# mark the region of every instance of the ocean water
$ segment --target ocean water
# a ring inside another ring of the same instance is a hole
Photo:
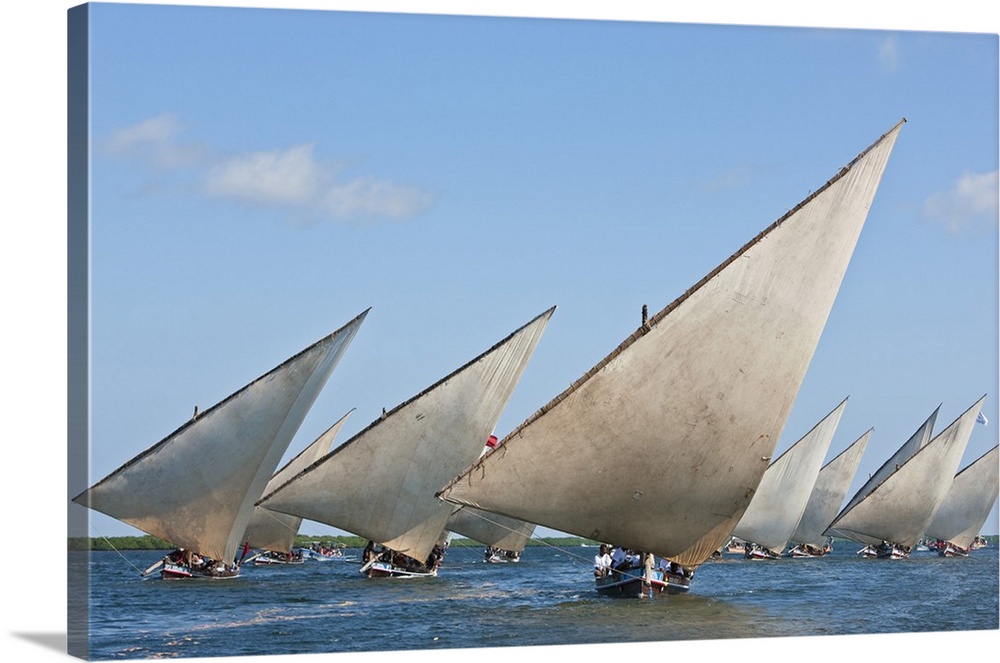
[[[969,558],[941,558],[930,552],[916,552],[906,560],[860,559],[854,547],[843,543],[826,558],[750,561],[731,554],[706,563],[697,571],[689,594],[637,599],[613,599],[596,596],[591,573],[594,548],[533,546],[526,549],[519,563],[486,564],[480,548],[451,547],[436,579],[368,579],[359,573],[359,561],[308,561],[300,566],[246,567],[239,578],[225,581],[161,581],[158,576],[142,580],[138,574],[164,554],[153,551],[71,553],[70,565],[90,562],[88,658],[98,660],[491,648],[525,646],[866,634],[996,630],[1000,627],[997,547],[975,550]],[[360,551],[348,549],[347,557],[360,558]]]

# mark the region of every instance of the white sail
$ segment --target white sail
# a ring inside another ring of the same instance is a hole
[[[306,349],[181,426],[171,434],[72,500],[132,525],[152,535],[227,564],[233,563],[255,505],[294,435],[369,311],[365,311],[345,326]]]
[[[292,515],[278,513],[257,505],[254,510],[244,538],[252,548],[289,553],[292,549],[303,519]],[[327,453],[340,430],[350,413],[350,411],[329,428],[312,443],[273,475],[263,492],[264,497],[298,474]]]
[[[862,456],[874,429],[869,429],[851,445],[823,467],[818,474],[814,487],[799,524],[791,538],[795,542],[821,548],[825,542],[824,531],[836,516],[858,469]]]
[[[437,500],[434,491],[476,460],[502,412],[555,308],[542,314],[485,353],[410,400],[402,403],[260,502],[269,509],[321,522],[353,533],[423,562],[441,535],[454,506]]]
[[[810,431],[787,450],[767,468],[744,514],[732,532],[734,536],[763,547],[778,555],[783,551],[800,521],[847,402],[846,398]]]
[[[949,426],[901,464],[877,487],[852,506],[841,512],[827,530],[826,535],[841,535],[867,545],[877,545],[884,541],[911,549],[924,533],[947,494],[985,398],[985,396]]]
[[[521,552],[536,529],[535,525],[524,521],[480,510],[473,507],[464,506],[457,509],[448,519],[445,529],[492,547],[507,551]]]
[[[690,568],[698,566],[723,544],[742,515],[770,460],[821,334],[898,133],[901,121],[812,195],[756,237],[687,292],[645,322],[613,352],[507,436],[506,441],[441,490],[442,498],[581,536],[655,553]]]
[[[900,466],[914,454],[926,445],[932,438],[932,433],[940,407],[940,404],[928,418],[900,448],[874,473],[869,478],[858,491],[854,494],[849,502],[841,508],[840,514],[852,508],[878,486]]]
[[[947,497],[942,503],[925,532],[926,536],[951,543],[965,550],[969,549],[974,539],[978,535],[998,496],[998,447],[994,446],[991,450],[969,465],[955,476]]]

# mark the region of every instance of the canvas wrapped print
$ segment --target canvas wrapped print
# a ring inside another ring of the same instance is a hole
[[[830,636],[993,633],[998,630],[997,35],[985,32],[739,24],[597,17],[473,15],[344,9],[89,3],[67,11],[69,254],[68,654],[90,660],[412,652],[468,656],[555,645],[684,647],[795,640],[815,651]]]

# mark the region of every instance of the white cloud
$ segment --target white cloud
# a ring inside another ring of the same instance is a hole
[[[135,158],[157,169],[166,170],[180,168],[194,164],[205,157],[205,149],[197,144],[179,144],[176,137],[183,128],[177,118],[170,114],[163,114],[144,121],[138,124],[120,129],[112,133],[101,145],[104,151],[113,156],[123,158]]]
[[[313,158],[313,145],[306,144],[284,150],[264,151],[235,156],[218,163],[209,169],[205,176],[204,191],[211,196],[231,199],[246,203],[281,204],[298,206],[310,204],[316,198],[318,189],[325,176],[322,166]]]
[[[360,178],[348,183],[335,185],[325,192],[321,205],[336,217],[353,217],[370,218],[385,217],[393,219],[404,219],[425,211],[433,203],[433,196],[429,193],[412,186],[399,185],[386,181],[379,181],[369,178]]]
[[[923,214],[931,220],[944,226],[953,233],[984,225],[993,225],[997,223],[998,207],[998,170],[987,173],[966,173],[948,190],[933,194],[926,199],[923,206]]]
[[[890,72],[897,71],[900,59],[899,46],[895,36],[887,36],[880,40],[878,50],[878,60],[884,70]]]
[[[220,157],[207,147],[178,140],[183,128],[175,116],[164,114],[114,132],[102,144],[105,153],[113,157],[135,160],[141,165],[153,168],[156,176],[162,178],[169,171],[201,182],[197,190],[202,195],[247,205],[261,205],[284,209],[307,218],[375,220],[380,219],[402,220],[424,212],[434,201],[433,195],[417,187],[399,184],[372,176],[342,179],[342,168],[315,158],[315,144],[307,143],[281,149],[258,151]],[[159,191],[160,187],[146,184],[145,191]]]

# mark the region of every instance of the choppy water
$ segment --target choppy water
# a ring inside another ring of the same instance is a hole
[[[859,559],[852,547],[843,545],[827,558],[749,561],[733,555],[707,562],[697,571],[690,594],[642,599],[609,599],[596,596],[591,575],[593,548],[528,547],[519,563],[485,564],[479,548],[452,547],[436,579],[368,579],[358,572],[359,562],[338,560],[283,567],[246,567],[239,579],[223,581],[163,581],[138,575],[164,553],[125,551],[128,562],[115,552],[90,552],[89,657],[95,660],[440,649],[826,635],[984,630],[998,630],[998,555],[995,546],[976,551],[968,558],[941,558],[930,552],[917,552],[907,560]],[[71,553],[71,563],[84,562],[87,553]]]

